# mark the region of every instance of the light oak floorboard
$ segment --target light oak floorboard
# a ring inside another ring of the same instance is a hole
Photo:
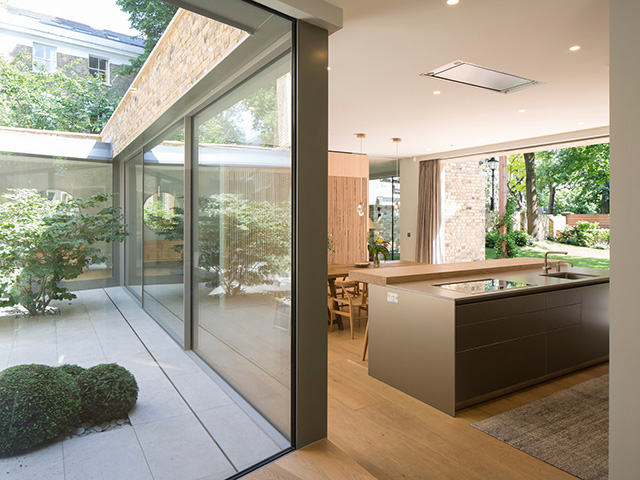
[[[274,463],[266,466],[247,476],[248,480],[334,480],[338,479],[353,480],[375,480],[375,478],[362,467],[328,440],[323,440],[281,458]]]
[[[348,329],[329,333],[329,384],[329,432],[328,439],[286,456],[248,476],[250,480],[378,479],[383,480],[411,479],[418,480],[576,480],[573,476],[503,443],[473,428],[471,424],[567,388],[582,382],[608,373],[608,362],[462,410],[453,418],[369,376],[367,370],[368,362],[361,361],[362,344],[366,322],[356,329],[356,338],[351,341]]]
[[[362,324],[353,341],[345,331],[334,331],[329,336],[329,439],[379,480],[412,479],[457,480],[461,479],[522,480],[571,480],[576,478],[472,428],[471,424],[607,373],[609,364],[603,364],[462,410],[453,418],[419,401],[368,376],[367,363],[361,361],[362,342],[365,324]]]

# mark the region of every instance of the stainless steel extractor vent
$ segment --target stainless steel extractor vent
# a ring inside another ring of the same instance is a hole
[[[540,84],[541,82],[494,70],[469,63],[461,61],[456,61],[426,73],[422,73],[421,76],[426,76],[450,81],[486,89],[505,94],[528,87]]]

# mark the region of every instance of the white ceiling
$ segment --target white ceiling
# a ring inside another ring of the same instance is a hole
[[[425,155],[491,144],[609,126],[609,0],[461,0],[457,6],[448,6],[445,0],[329,0],[344,10],[344,28],[331,36],[329,44],[329,145],[331,150],[360,152],[360,141],[353,135],[358,132],[366,133],[362,150],[373,158],[395,158],[396,149],[391,137],[402,137],[398,152],[401,157]],[[539,81],[544,84],[504,95],[487,90],[419,76],[456,59]],[[579,52],[569,52],[571,45],[581,45]]]

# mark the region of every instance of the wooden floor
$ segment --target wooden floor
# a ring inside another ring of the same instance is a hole
[[[356,340],[350,340],[348,330],[334,330],[329,336],[329,447],[311,446],[312,450],[302,449],[275,462],[272,467],[275,471],[262,469],[247,478],[254,480],[271,478],[292,480],[303,479],[316,479],[368,478],[356,466],[355,471],[345,467],[344,459],[333,450],[334,445],[379,480],[415,479],[460,480],[480,479],[485,480],[570,480],[576,478],[472,428],[471,424],[608,372],[608,364],[603,364],[460,411],[454,419],[368,376],[367,363],[360,360],[364,329],[364,325],[356,331]],[[329,463],[321,462],[323,447],[328,449],[324,459]],[[341,458],[333,468],[333,459]]]

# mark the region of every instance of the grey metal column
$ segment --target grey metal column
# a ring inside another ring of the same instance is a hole
[[[183,316],[184,322],[183,339],[183,349],[190,350],[194,347],[192,334],[193,330],[193,319],[192,315],[194,298],[194,287],[193,280],[194,274],[192,256],[192,223],[193,219],[192,210],[192,203],[193,177],[192,172],[194,157],[193,153],[194,147],[194,137],[192,133],[192,117],[186,116],[184,119],[184,143],[185,147],[184,156],[184,213],[183,219],[184,223],[183,254]]]
[[[295,448],[300,448],[326,437],[327,433],[327,315],[326,311],[327,267],[326,243],[327,225],[328,153],[328,31],[299,20],[296,33],[295,132],[296,154],[295,160],[296,196],[295,208],[296,236],[295,266],[296,270],[295,296],[296,324],[295,376],[297,391],[295,408],[296,422]]]

